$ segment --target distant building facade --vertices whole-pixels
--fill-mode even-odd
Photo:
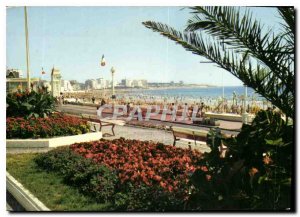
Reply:
[[[6,72],[6,91],[7,93],[11,92],[15,92],[18,90],[25,91],[27,87],[28,83],[27,82],[27,78],[23,78],[23,74],[21,70],[17,69],[7,69]],[[30,82],[33,88],[33,90],[36,90],[38,85],[40,81],[39,78],[32,78],[31,77]]]
[[[122,79],[120,85],[120,86],[127,87],[133,87],[133,81],[129,79]]]
[[[138,80],[124,79],[122,79],[120,85],[120,86],[125,87],[134,87],[143,88],[147,87],[147,80],[142,79]]]
[[[22,70],[18,69],[7,69],[6,74],[6,78],[23,78],[23,74]]]
[[[97,81],[97,89],[104,89],[108,88],[108,86],[106,80],[102,79],[104,78],[99,78],[95,81]]]
[[[73,88],[70,82],[71,81],[65,80],[61,80],[61,92],[69,91],[73,91]]]
[[[97,89],[97,83],[95,79],[89,79],[85,81],[85,89],[88,90],[92,90]]]
[[[51,92],[53,97],[55,97],[60,96],[61,88],[61,77],[60,70],[56,69],[53,66],[51,73]]]
[[[83,90],[85,89],[85,84],[84,83],[80,83],[75,80],[70,80],[70,84],[71,84],[74,91]]]

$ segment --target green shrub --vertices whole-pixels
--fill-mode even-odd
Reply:
[[[260,210],[283,210],[292,209],[293,204],[291,200],[292,193],[291,184],[292,171],[293,135],[293,126],[285,122],[281,117],[281,115],[272,111],[261,111],[257,115],[251,125],[243,125],[241,133],[236,138],[224,139],[220,139],[220,134],[217,130],[210,134],[214,136],[208,139],[208,143],[211,145],[212,151],[206,154],[199,164],[207,167],[209,171],[196,170],[191,178],[191,183],[194,188],[190,197],[188,207],[197,210],[201,209]],[[224,158],[220,158],[219,146],[222,140],[229,149]]]
[[[184,209],[184,201],[181,197],[176,197],[176,193],[166,191],[159,186],[154,185],[152,186],[148,186],[144,184],[135,185],[130,182],[128,182],[124,184],[123,183],[121,189],[119,189],[114,198],[114,204],[116,209],[120,211],[153,211],[151,212],[158,211],[179,211]]]
[[[102,165],[98,165],[93,162],[92,161],[81,156],[72,151],[67,147],[61,147],[38,156],[34,159],[38,166],[48,171],[52,171],[57,173],[63,175],[65,183],[73,186],[78,188],[83,193],[94,198],[99,202],[106,202],[112,199],[115,193],[115,186],[118,179],[114,172]]]
[[[90,159],[85,158],[74,152],[68,147],[61,147],[39,155],[35,159],[36,164],[41,168],[50,172],[56,172],[62,176],[66,184],[76,187],[84,194],[93,198],[98,202],[110,202],[114,205],[112,209],[119,211],[170,211],[183,210],[184,206],[184,200],[179,195],[183,192],[169,192],[157,185],[149,186],[142,184],[135,185],[129,181],[122,183],[116,174],[116,172],[103,165],[98,165]]]
[[[6,97],[7,108],[6,109],[7,117],[20,117],[29,118],[33,116],[34,117],[46,117],[50,114],[55,110],[55,98],[48,93],[48,92],[40,90],[38,92],[32,91],[27,91],[23,92],[19,91],[12,93],[8,93]]]

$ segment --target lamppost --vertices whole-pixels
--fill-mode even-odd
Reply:
[[[40,86],[43,87],[44,87],[44,83],[43,82],[44,78],[43,78],[46,73],[45,72],[43,69],[43,68],[42,66],[41,77]]]
[[[106,60],[105,62],[104,54],[103,53],[100,63],[100,64],[103,68],[106,64]],[[100,89],[102,85],[101,82],[101,76],[100,78]]]
[[[111,68],[112,80],[112,99],[115,99],[116,98],[114,88],[114,75],[115,71],[114,67]]]
[[[242,117],[243,124],[247,124],[248,118],[248,114],[246,110],[247,102],[247,86],[244,84],[245,89],[243,90],[245,91],[244,94],[243,108],[243,112]]]
[[[27,87],[30,92],[30,77],[29,60],[29,48],[28,31],[27,14],[27,9],[25,5],[24,9],[25,23],[25,34],[26,50],[26,57],[27,73]]]
[[[101,66],[105,66],[106,65],[106,61],[105,60],[104,55],[102,55],[101,61],[100,65],[101,63]]]
[[[223,77],[224,71],[222,71],[222,113],[225,113],[225,104],[224,106],[225,101],[224,86],[224,81]]]

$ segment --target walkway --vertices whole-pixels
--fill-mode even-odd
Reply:
[[[74,114],[85,114],[93,116],[97,117],[96,116],[96,107],[86,106],[74,105],[67,104],[63,105],[58,109],[60,110],[67,113]],[[167,126],[174,125],[180,125],[186,127],[195,128],[199,128],[200,127],[208,129],[208,127],[193,125],[191,121],[176,121],[172,122],[171,119],[171,115],[167,115],[166,120],[167,121],[160,121],[161,114],[157,114],[159,115],[151,116],[150,122],[155,124],[160,123]],[[242,127],[242,123],[241,122],[237,122],[220,120],[220,126],[218,126],[222,129],[233,130],[239,131]],[[111,110],[107,109],[108,110],[104,109],[103,116],[111,116]]]
[[[145,128],[126,126],[115,126],[114,130],[115,132],[115,136],[108,136],[103,138],[106,139],[111,139],[109,140],[116,139],[122,137],[126,138],[127,139],[133,139],[145,141],[149,141],[151,140],[155,142],[160,142],[166,145],[172,145],[174,140],[171,132],[164,130],[153,129],[149,128]],[[192,149],[196,149],[200,151],[201,152],[209,152],[210,150],[208,146],[196,143],[198,144],[195,146],[193,141],[183,140],[181,141],[177,141],[176,143],[176,147],[187,148],[190,144]],[[102,130],[103,134],[107,133],[111,134],[111,127],[103,127]]]
[[[115,136],[105,136],[102,138],[111,140],[114,139],[119,139],[117,138],[123,137],[127,139],[133,139],[145,141],[149,141],[151,140],[155,142],[160,142],[167,145],[172,145],[173,143],[173,136],[171,132],[165,130],[161,130],[150,128],[145,128],[130,126],[115,126],[114,130],[115,132]],[[46,152],[52,149],[50,148],[8,148],[6,149],[7,153],[20,153],[41,152]],[[207,146],[199,145],[198,144],[196,148],[193,143],[190,147],[195,148],[200,150],[198,151],[205,152],[209,151],[209,148]],[[188,146],[188,142],[184,141],[184,142],[179,141],[175,143],[177,147],[187,148]],[[107,133],[111,134],[111,127],[103,127],[102,130],[103,134]]]

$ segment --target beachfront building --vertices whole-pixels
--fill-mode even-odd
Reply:
[[[134,87],[138,87],[136,88],[143,87],[142,81],[140,80],[133,80],[132,84],[133,86]]]
[[[92,90],[97,89],[97,81],[94,79],[89,79],[85,81],[85,89],[88,90]]]
[[[148,84],[147,80],[143,79],[141,81],[140,79],[142,86],[143,88],[144,86],[144,88],[148,86]]]
[[[23,74],[21,70],[17,69],[7,69],[6,74],[6,92],[8,93],[17,91],[18,89],[24,91],[26,90],[27,86],[27,78],[23,78]],[[36,88],[40,81],[39,78],[31,78],[30,80],[34,90],[36,90]]]
[[[96,78],[97,84],[96,85],[96,89],[104,89],[108,87],[106,81],[102,78],[98,78],[97,80]]]
[[[125,87],[133,87],[133,81],[130,79],[125,79],[127,78],[123,79],[122,78],[120,85],[120,86]]]
[[[27,79],[25,78],[7,78],[6,81],[6,91],[7,93],[12,92],[14,92],[18,90],[25,91],[27,87]],[[32,86],[33,84],[33,90],[36,90],[36,88],[38,85],[40,80],[38,79],[40,78],[32,78],[30,79]]]
[[[120,85],[122,87],[130,88],[131,87],[142,88],[147,87],[147,80],[143,79],[138,79],[140,80],[136,79],[135,80],[127,79],[122,79]]]
[[[61,88],[61,77],[60,70],[56,69],[53,66],[51,73],[51,92],[53,97],[55,97],[60,96]]]
[[[79,83],[78,81],[74,80],[70,80],[70,84],[71,84],[74,91],[84,90],[85,88],[85,84],[83,83]]]
[[[23,78],[23,74],[22,70],[18,69],[7,69],[6,72],[6,78]]]
[[[111,88],[112,86],[112,81],[110,80],[105,80],[106,89],[107,88]]]
[[[61,92],[69,91],[73,91],[73,88],[70,82],[71,81],[65,80],[61,80]]]

